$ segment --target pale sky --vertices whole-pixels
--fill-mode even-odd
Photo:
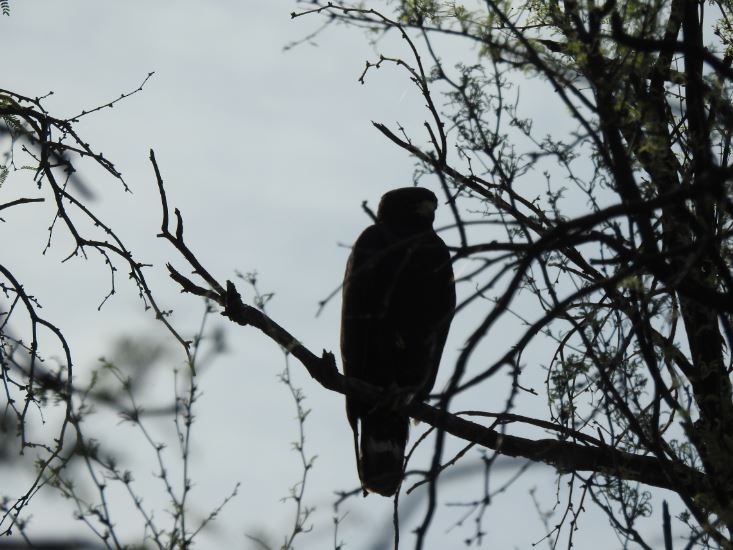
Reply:
[[[414,161],[379,134],[369,121],[398,122],[418,136],[424,116],[422,99],[404,74],[389,66],[370,74],[364,87],[356,81],[366,61],[378,57],[360,31],[337,26],[320,35],[317,47],[306,44],[284,53],[283,46],[308,34],[321,23],[317,16],[290,20],[294,4],[288,0],[123,2],[14,0],[11,17],[0,17],[3,88],[34,97],[54,91],[44,104],[54,116],[65,117],[106,102],[136,88],[149,72],[156,71],[141,93],[81,120],[77,129],[92,146],[114,162],[132,189],[132,195],[87,163],[78,167],[98,198],[92,205],[143,262],[154,264],[146,273],[161,306],[173,310],[172,323],[190,337],[200,321],[202,303],[193,296],[182,296],[165,271],[167,261],[187,273],[191,270],[170,246],[158,238],[161,209],[147,150],[154,148],[167,188],[169,205],[183,211],[186,241],[213,275],[222,283],[237,271],[259,271],[260,290],[277,294],[267,307],[271,316],[318,354],[323,348],[338,353],[338,296],[315,318],[318,302],[339,286],[350,244],[370,221],[360,208],[364,199],[374,208],[383,191],[410,184]],[[195,485],[191,500],[194,514],[206,515],[241,481],[240,494],[227,505],[212,528],[198,539],[198,548],[250,548],[245,532],[269,537],[278,546],[292,524],[293,504],[280,502],[300,476],[298,457],[290,448],[297,435],[293,401],[277,377],[284,364],[278,347],[253,328],[230,327],[215,314],[209,325],[227,326],[228,353],[200,374],[191,475]],[[165,338],[166,334],[143,307],[123,270],[118,276],[118,293],[98,312],[97,307],[109,288],[109,274],[100,258],[59,263],[71,251],[67,235],[57,232],[51,251],[41,257],[52,213],[48,207],[31,205],[2,214],[7,223],[0,224],[3,258],[44,306],[43,313],[63,328],[71,344],[80,380],[119,336]],[[307,397],[306,454],[318,455],[306,491],[306,504],[315,507],[312,532],[299,537],[298,549],[323,549],[331,546],[333,491],[354,489],[357,483],[350,432],[343,412],[343,398],[319,387],[297,362],[290,363],[296,381]],[[485,548],[527,548],[546,534],[527,493],[533,486],[546,509],[554,506],[556,485],[550,469],[535,465],[530,476],[496,499],[485,519]],[[101,411],[93,433],[114,439],[112,445],[134,472],[136,486],[162,522],[166,520],[164,488],[152,476],[156,458],[137,430],[120,425],[116,417]],[[349,500],[340,536],[350,549],[365,550],[390,521],[392,502],[379,496]],[[61,499],[44,490],[32,501],[30,533],[40,535],[92,536]],[[474,524],[448,530],[463,510],[441,507],[427,548],[460,547]],[[143,402],[152,404],[171,400],[174,368],[183,367],[183,354],[175,352],[151,374]],[[578,548],[619,548],[603,516],[590,512],[580,525]],[[442,484],[441,503],[480,497],[481,476],[477,475]],[[114,515],[121,532],[135,542],[142,533],[141,523],[127,497],[119,494]],[[491,411],[501,411],[508,377],[504,376],[465,403]],[[505,325],[482,346],[486,364],[519,334],[517,326]],[[449,364],[476,318],[470,309],[452,328],[444,359]],[[10,175],[2,191],[25,196],[39,194],[24,172]],[[176,443],[171,421],[149,423],[159,440]],[[507,460],[491,480],[496,488],[523,463]],[[408,549],[421,512],[404,519],[402,541]],[[404,43],[387,37],[379,46],[383,52],[404,56]],[[533,101],[528,89],[530,109],[552,123],[553,115],[546,102]],[[21,489],[25,479],[4,469],[0,486]],[[542,381],[545,357],[524,357],[536,371],[530,381]],[[542,416],[547,404],[541,396],[518,412]],[[468,469],[479,464],[479,453],[471,450],[463,464]],[[451,222],[444,206],[436,226]],[[244,300],[252,299],[249,287],[239,282]],[[474,55],[454,45],[452,55]],[[444,240],[455,243],[455,235],[446,231]],[[460,442],[450,441],[449,450],[461,449]],[[426,427],[415,426],[412,440]],[[438,182],[425,180],[435,192]]]

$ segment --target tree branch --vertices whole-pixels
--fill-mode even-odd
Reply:
[[[675,477],[668,477],[659,467],[658,461],[653,457],[625,452],[603,445],[586,445],[554,439],[542,439],[536,440],[504,434],[424,403],[413,403],[404,408],[407,415],[460,438],[508,456],[525,458],[550,465],[563,473],[589,471],[611,475],[627,480],[667,489],[695,494],[701,492],[707,484],[704,473],[680,464],[671,465]],[[298,339],[260,310],[243,302],[234,284],[228,280],[224,294],[202,289],[172,269],[171,277],[182,286],[182,291],[208,297],[224,308],[223,314],[238,325],[255,327],[294,356],[306,369],[314,380],[327,390],[356,397],[368,402],[377,402],[384,397],[379,388],[353,378],[348,378],[339,373],[333,353],[324,350],[320,357],[304,346]]]

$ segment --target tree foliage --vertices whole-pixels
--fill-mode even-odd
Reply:
[[[392,65],[414,83],[425,105],[425,124],[416,127],[374,122],[377,131],[416,160],[415,182],[440,188],[451,211],[454,261],[466,267],[458,283],[464,294],[456,315],[481,310],[455,363],[442,365],[449,381],[431,404],[409,403],[404,412],[428,425],[434,436],[430,468],[406,473],[428,487],[428,506],[416,531],[415,548],[428,548],[431,527],[441,510],[438,479],[461,462],[470,447],[484,448],[485,480],[499,455],[547,463],[570,482],[564,516],[546,532],[553,545],[572,544],[579,517],[588,500],[603,510],[624,542],[652,548],[637,525],[652,513],[650,488],[669,490],[685,511],[672,520],[665,502],[660,527],[666,549],[677,547],[671,533],[683,534],[686,548],[732,548],[733,542],[733,392],[731,388],[733,326],[731,165],[733,28],[730,2],[681,0],[578,2],[571,0],[519,4],[506,0],[469,3],[416,0],[358,4],[303,2],[293,19],[325,18],[326,26],[342,24],[366,30],[378,50],[385,36],[399,36],[401,47],[368,61],[359,81],[369,83],[373,69]],[[78,434],[75,452],[94,470],[129,486],[130,478],[84,443],[75,395],[91,395],[73,388],[69,350],[54,372],[40,366],[37,330],[49,330],[66,349],[61,330],[39,315],[33,298],[7,268],[0,264],[0,287],[10,305],[0,319],[4,392],[24,449],[39,446],[25,437],[28,406],[44,407],[50,394],[67,410],[54,444],[44,446],[37,481],[25,496],[5,506],[5,517],[18,524],[20,513],[38,486],[49,482],[76,499],[62,472],[69,458],[63,431],[70,425]],[[158,308],[144,278],[145,267],[69,187],[73,175],[68,155],[89,157],[122,182],[114,166],[75,133],[76,116],[62,121],[46,113],[40,100],[0,90],[0,110],[6,133],[35,152],[36,181],[56,204],[57,219],[75,239],[74,254],[99,253],[113,273],[124,264],[144,300],[166,324],[166,312]],[[160,236],[171,245],[171,260],[191,267],[192,276],[169,265],[170,277],[183,291],[206,298],[236,324],[256,328],[302,364],[322,388],[372,401],[381,399],[377,389],[340,375],[332,352],[314,353],[297,340],[297,327],[283,328],[264,311],[264,303],[245,304],[235,284],[212,275],[183,238],[183,214],[174,208],[172,221],[162,173],[151,151],[163,212]],[[153,546],[186,548],[198,530],[185,523],[187,478],[179,491],[165,482],[178,515],[165,535],[141,510]],[[195,349],[168,326],[189,357],[188,390],[173,414],[180,420],[181,460],[186,461],[192,407],[196,397]],[[504,401],[468,412],[456,408],[463,396],[480,395],[504,372],[511,378]],[[107,508],[79,503],[80,514],[110,547],[119,547]],[[466,541],[478,545],[485,539],[480,519],[491,508],[488,483],[476,483],[478,494],[465,496],[478,528]],[[489,361],[482,346],[511,317],[520,315],[525,328]],[[522,410],[523,395],[538,393],[525,382],[544,368],[546,409],[542,416]],[[546,95],[554,126],[545,129],[522,100]],[[292,495],[298,507],[292,538],[304,531],[309,512],[300,486]],[[8,320],[23,311],[31,339],[10,336]],[[450,41],[470,45],[458,62],[447,62]],[[447,456],[447,437],[463,439],[468,446],[455,456]],[[0,204],[0,211],[43,199],[23,197]],[[99,237],[79,231],[80,218],[102,232]],[[545,357],[532,352],[538,341],[553,344]],[[291,387],[303,428],[302,394]],[[311,465],[299,442],[305,479]],[[96,484],[104,504],[104,483]],[[10,159],[0,177],[14,167]]]

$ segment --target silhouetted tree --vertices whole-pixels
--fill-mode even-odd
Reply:
[[[427,121],[416,128],[373,123],[381,134],[416,160],[415,182],[440,188],[455,220],[444,238],[452,247],[460,297],[456,320],[470,308],[483,311],[455,362],[442,367],[449,380],[432,405],[411,402],[403,412],[435,428],[430,469],[405,473],[428,485],[426,511],[416,533],[415,548],[428,547],[429,528],[440,512],[438,480],[466,455],[446,456],[447,438],[458,438],[486,451],[483,470],[472,475],[486,479],[497,456],[521,457],[550,465],[570,483],[564,514],[547,536],[571,546],[578,518],[589,500],[602,508],[623,540],[651,549],[636,525],[652,512],[648,490],[659,487],[677,495],[685,511],[676,517],[675,533],[684,530],[686,548],[733,548],[733,456],[731,220],[731,87],[733,51],[732,4],[688,0],[514,3],[507,0],[465,4],[419,0],[385,3],[383,11],[315,0],[293,13],[369,30],[368,36],[398,35],[401,49],[367,62],[362,83],[374,68],[393,65],[411,79],[425,103]],[[143,268],[104,224],[57,179],[71,154],[91,157],[117,179],[119,175],[107,159],[93,152],[74,131],[75,118],[60,121],[45,113],[39,100],[0,90],[0,113],[8,128],[19,125],[36,138],[38,178],[55,202],[59,219],[76,239],[76,254],[91,251],[124,263],[150,306],[157,308],[145,282]],[[232,322],[257,328],[300,362],[323,388],[373,403],[383,397],[376,388],[341,375],[331,352],[316,354],[264,312],[263,303],[245,304],[235,285],[212,275],[183,240],[183,215],[177,210],[172,224],[162,175],[151,151],[163,209],[161,234],[178,253],[170,258],[194,275],[169,265],[171,278],[185,291],[217,303]],[[23,445],[31,446],[23,430],[29,405],[42,406],[50,391],[68,410],[58,438],[46,450],[40,467],[62,480],[64,428],[78,425],[72,398],[71,355],[54,371],[38,365],[36,331],[47,328],[66,349],[61,331],[39,315],[32,298],[8,268],[0,265],[0,287],[11,305],[6,317],[24,310],[34,338],[11,338],[2,323],[4,389]],[[464,396],[485,394],[501,372],[510,374],[503,403],[488,402],[485,410],[459,411],[454,404]],[[478,528],[468,542],[479,544],[484,537],[480,521],[491,501],[486,482],[465,500]],[[527,115],[519,93],[529,87],[554,115],[549,130]],[[166,536],[152,528],[151,540],[159,546],[186,547],[192,534],[180,516]],[[524,381],[545,370],[545,414],[528,414],[521,405],[538,392]],[[74,216],[85,217],[103,230],[104,238],[85,237],[77,230]],[[456,64],[444,61],[454,50],[440,51],[452,39],[473,45]],[[665,502],[659,529],[667,549],[673,548],[672,520]],[[77,441],[76,451],[112,475],[116,468]],[[498,330],[506,347],[487,359],[481,345]],[[514,315],[521,317],[525,329],[513,336],[502,329]],[[111,521],[103,507],[88,516],[110,530]],[[0,209],[21,207],[40,198],[24,197],[0,204]],[[28,497],[6,506],[7,516],[16,517]],[[542,357],[532,351],[538,342],[551,342],[554,348]],[[299,506],[293,534],[303,532],[302,511]],[[187,413],[195,397],[195,382],[191,382]],[[114,548],[121,543],[103,532],[99,533]],[[186,487],[176,501],[185,510]]]
[[[522,424],[541,426],[556,434],[551,441],[501,437],[488,428],[472,439],[501,453],[547,462],[579,484],[578,503],[587,495],[606,511],[619,534],[646,547],[634,525],[639,517],[650,513],[644,486],[664,487],[678,494],[687,511],[679,517],[688,527],[689,546],[730,547],[733,537],[733,404],[731,390],[731,221],[730,178],[732,44],[731,3],[690,1],[512,2],[447,3],[415,0],[399,2],[388,14],[339,2],[303,2],[305,9],[292,17],[315,14],[383,35],[400,34],[406,44],[398,55],[383,54],[366,65],[362,83],[371,69],[393,64],[406,71],[425,100],[427,121],[421,129],[374,123],[383,135],[417,160],[416,182],[438,181],[453,209],[456,227],[455,260],[473,260],[478,267],[463,278],[472,288],[463,305],[488,297],[493,304],[467,340],[437,407],[446,412],[457,395],[477,389],[503,370],[514,378],[504,411],[486,411],[504,421],[507,432]],[[527,369],[547,368],[547,417],[527,418],[510,414]],[[476,348],[516,310],[527,318],[527,329],[493,362],[482,359]],[[524,114],[520,93],[533,86],[533,100],[545,93],[547,108],[570,120],[548,130]],[[469,231],[464,220],[472,198],[482,202],[486,227],[497,222],[506,228],[506,239],[492,239],[492,232]],[[543,337],[556,341],[554,354],[537,360],[521,357],[531,343]],[[474,44],[476,55],[449,66],[449,39]],[[431,503],[418,534],[418,548],[435,511],[435,491],[431,491]],[[442,460],[442,426],[435,449],[432,473],[437,474]],[[536,298],[536,312],[515,305],[524,294]]]

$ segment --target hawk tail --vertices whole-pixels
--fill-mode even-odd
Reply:
[[[392,496],[397,492],[402,480],[404,455],[408,436],[409,422],[407,418],[392,411],[379,412],[375,411],[367,415],[362,419],[361,434],[361,449],[359,471],[364,489],[385,496]]]

